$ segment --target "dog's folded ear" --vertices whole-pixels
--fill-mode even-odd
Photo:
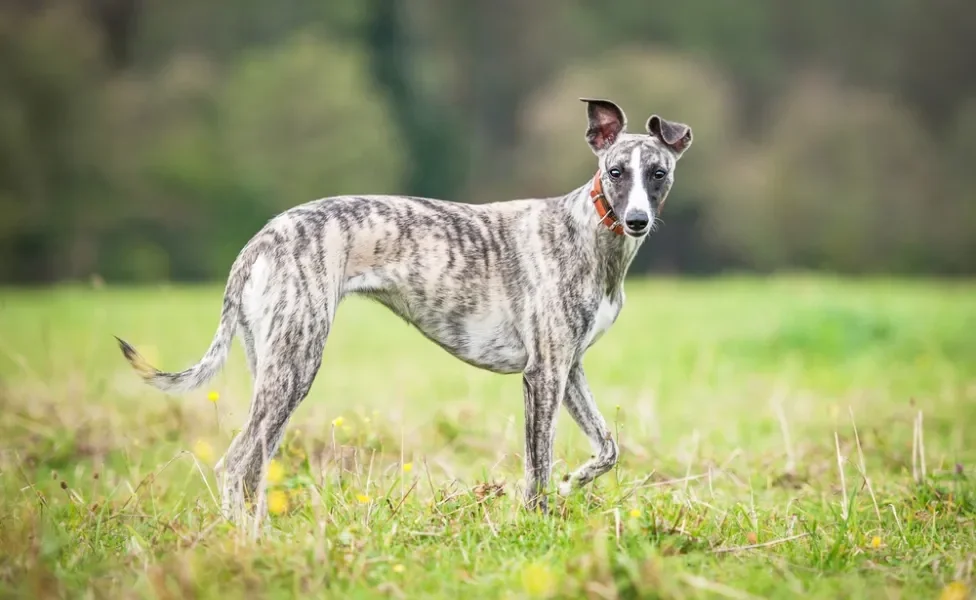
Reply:
[[[669,121],[657,115],[652,115],[648,120],[646,124],[646,129],[649,134],[656,137],[672,150],[679,158],[692,143],[693,139],[692,129],[687,125],[679,122]]]
[[[587,98],[580,98],[581,101],[587,104],[587,112],[588,122],[585,137],[592,150],[596,153],[601,153],[609,147],[626,128],[626,117],[623,111],[614,103],[608,100]]]

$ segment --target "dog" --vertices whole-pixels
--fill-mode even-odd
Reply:
[[[583,354],[610,328],[624,304],[624,279],[635,255],[655,225],[674,181],[675,165],[693,142],[691,127],[652,114],[645,123],[646,134],[628,133],[625,113],[612,100],[580,98],[586,105],[585,139],[597,160],[596,175],[564,196],[503,201],[477,205],[417,197],[384,195],[328,197],[293,207],[272,218],[240,251],[228,275],[217,332],[201,361],[180,373],[161,372],[146,362],[131,345],[116,337],[126,359],[148,384],[167,393],[182,393],[203,385],[223,367],[234,334],[241,337],[254,386],[248,419],[215,469],[222,474],[222,511],[232,521],[258,488],[269,458],[275,455],[290,416],[306,396],[319,369],[326,340],[340,300],[356,293],[378,301],[461,361],[495,373],[522,375],[525,416],[524,505],[547,513],[557,412],[562,404],[593,445],[594,456],[560,482],[557,491],[564,496],[608,472],[618,461],[618,446],[596,404],[582,366]]]

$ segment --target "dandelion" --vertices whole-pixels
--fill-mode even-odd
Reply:
[[[219,392],[213,391],[208,392],[207,398],[212,404],[214,408],[216,423],[218,429],[220,428],[220,424],[219,409],[217,403],[220,397]]]
[[[345,419],[341,416],[339,416],[332,420],[332,423],[333,427],[341,427]]]
[[[198,458],[205,463],[209,463],[213,461],[214,455],[212,447],[206,441],[198,440],[195,444],[193,450],[193,454]]]
[[[629,513],[630,517],[635,518],[637,518],[641,516],[641,512],[640,510],[635,508],[636,509],[632,509]]]
[[[404,565],[400,564],[395,564],[392,568],[393,572],[398,573],[402,573],[406,570],[405,569]]]
[[[284,478],[285,470],[279,461],[274,459],[269,462],[266,477],[267,482],[273,485],[281,482]]]
[[[870,544],[872,548],[880,548],[882,543],[882,539],[878,536],[874,536],[872,539]]]
[[[523,587],[529,596],[536,597],[549,597],[555,590],[555,578],[552,572],[544,565],[534,563],[529,565],[522,571],[521,578]]]
[[[412,471],[413,467],[413,466],[412,462],[407,462],[402,465],[403,472],[408,473]]]
[[[287,494],[281,490],[274,490],[268,493],[267,500],[268,511],[273,514],[281,514],[287,511],[289,507],[289,502]]]
[[[361,503],[367,503],[371,501],[371,500],[370,496],[363,494],[357,494],[356,499]]]
[[[969,591],[967,586],[964,582],[958,581],[954,581],[943,588],[940,595],[940,600],[966,600],[969,596]]]

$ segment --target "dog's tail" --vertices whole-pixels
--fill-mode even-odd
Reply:
[[[214,377],[224,365],[236,330],[243,288],[255,259],[254,249],[249,246],[243,250],[235,261],[226,285],[218,328],[206,353],[198,363],[183,371],[174,373],[160,371],[153,366],[128,343],[120,338],[116,337],[123,354],[133,368],[149,385],[164,392],[176,394],[187,392],[199,387]]]

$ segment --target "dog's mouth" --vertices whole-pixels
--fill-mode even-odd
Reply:
[[[624,230],[625,234],[631,237],[639,239],[645,236],[649,233],[651,229],[650,225],[640,230],[633,229],[626,225],[624,225]]]

